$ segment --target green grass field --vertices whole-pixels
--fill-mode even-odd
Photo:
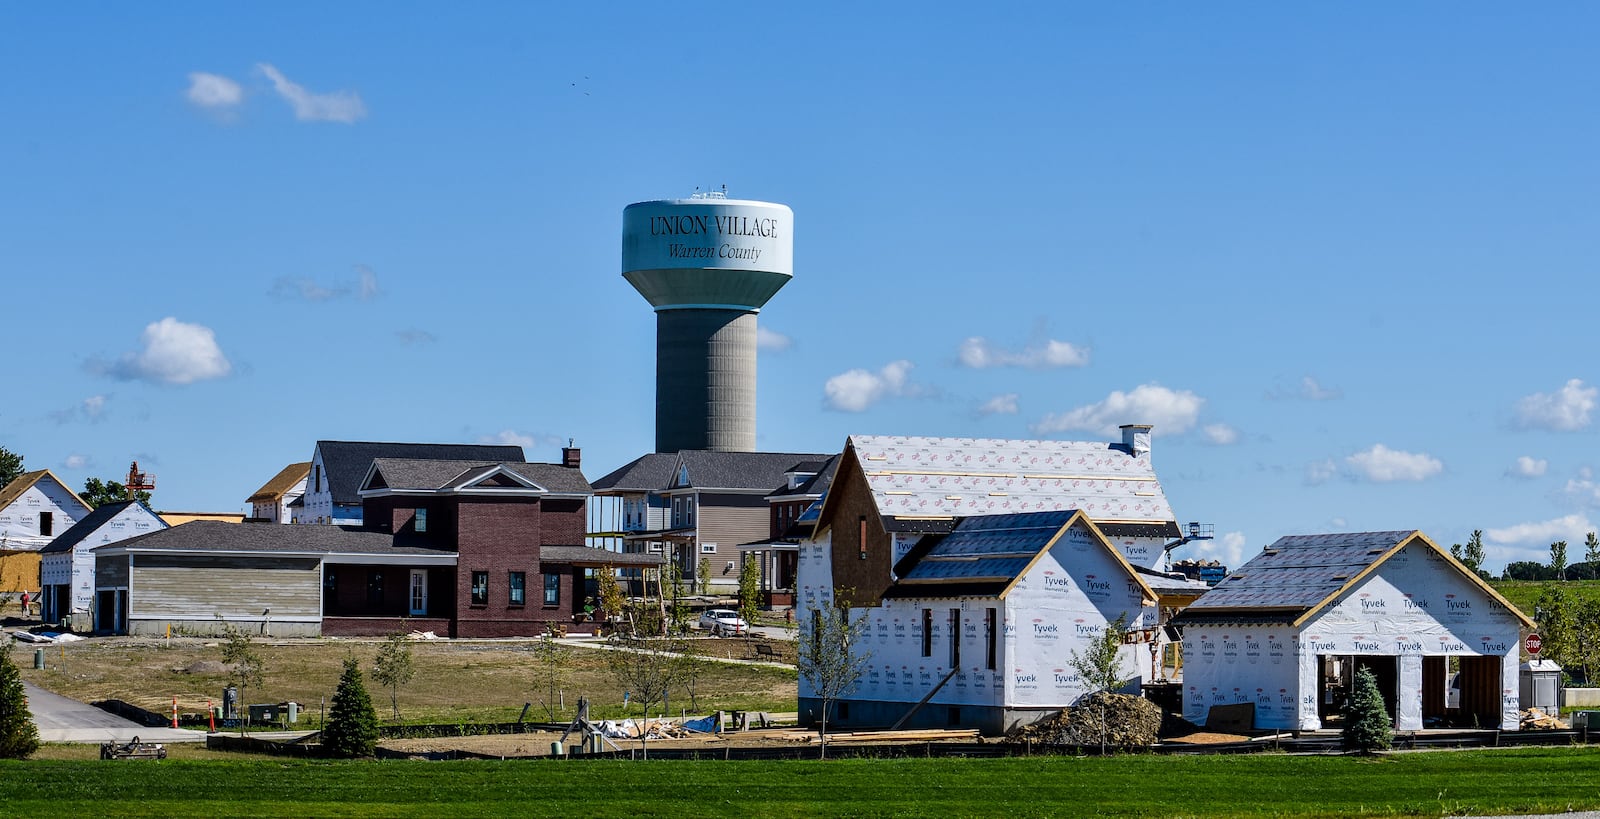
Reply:
[[[1495,581],[1490,584],[1509,601],[1530,618],[1535,618],[1536,603],[1546,588],[1559,584],[1573,601],[1600,599],[1600,581],[1586,580],[1584,581]]]
[[[0,763],[0,802],[16,815],[217,816],[465,816],[518,815],[577,817],[705,816],[1153,816],[1263,816],[1438,815],[1557,812],[1600,808],[1600,785],[1593,777],[1600,750],[1581,748],[1406,753],[1378,759],[1293,756],[1045,758],[987,760],[903,759],[768,762],[716,761],[307,762],[278,760],[127,762],[52,760]]]

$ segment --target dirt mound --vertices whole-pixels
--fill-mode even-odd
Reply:
[[[1157,742],[1163,714],[1160,708],[1149,701],[1137,696],[1099,692],[1082,699],[1079,704],[1030,725],[1017,728],[1007,735],[1006,741],[1014,743],[1030,742],[1035,744],[1070,746],[1105,746],[1119,748],[1132,748],[1149,746]]]

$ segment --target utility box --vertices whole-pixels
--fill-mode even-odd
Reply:
[[[1551,660],[1535,659],[1520,665],[1520,697],[1522,709],[1538,708],[1548,714],[1554,715],[1559,713],[1559,699],[1561,667]]]
[[[272,723],[277,721],[281,706],[277,704],[250,704],[248,708],[250,723],[257,724]]]

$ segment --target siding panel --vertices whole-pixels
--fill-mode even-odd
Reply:
[[[314,558],[259,558],[140,555],[134,564],[129,617],[179,619],[193,619],[199,614],[246,620],[319,619],[320,583],[319,561]]]

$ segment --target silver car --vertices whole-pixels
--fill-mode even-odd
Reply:
[[[698,627],[703,630],[707,630],[714,636],[739,636],[747,633],[749,627],[747,622],[740,618],[737,612],[727,609],[708,609],[701,614],[698,620]]]

